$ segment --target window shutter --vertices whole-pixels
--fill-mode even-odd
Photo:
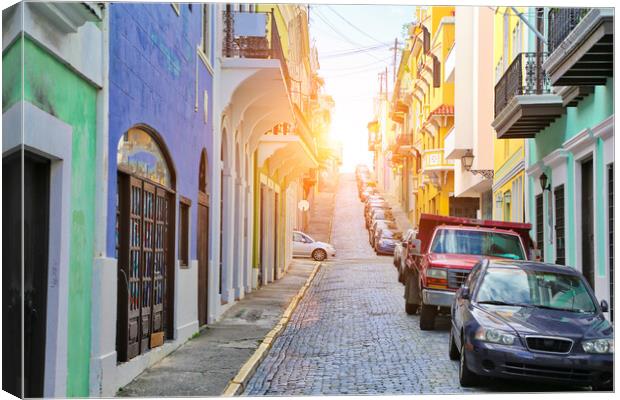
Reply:
[[[433,62],[433,88],[437,88],[441,86],[441,64],[438,58],[434,55],[432,56]]]
[[[431,46],[430,39],[430,34],[427,28],[423,26],[423,45],[424,53],[428,53],[430,50],[430,44]]]

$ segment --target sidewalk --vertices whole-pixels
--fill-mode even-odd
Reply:
[[[309,259],[294,259],[285,276],[277,281],[251,293],[234,305],[223,315],[221,320],[208,326],[178,349],[156,364],[143,372],[129,384],[117,392],[117,396],[127,397],[210,396],[221,396],[229,382],[260,345],[265,336],[279,321],[291,300],[305,283],[316,263]],[[333,209],[333,194],[327,193],[316,202],[320,217],[310,222],[308,231],[321,240],[330,236],[328,230],[331,224],[324,219],[331,220]]]
[[[141,374],[133,381],[118,392],[117,396],[161,397],[174,396],[220,396],[231,379],[235,376],[242,365],[250,358],[265,336],[279,321],[282,314],[292,298],[304,284],[316,263],[310,260],[294,260],[286,275],[277,281],[251,293],[230,308],[218,322],[209,326],[174,352]]]
[[[412,225],[408,219],[406,214],[403,210],[401,206],[396,197],[386,193],[385,192],[384,197],[389,203],[392,208],[392,211],[396,220],[397,225],[403,234],[405,233],[407,229],[411,229]]]

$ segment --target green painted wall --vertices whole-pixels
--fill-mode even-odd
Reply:
[[[21,57],[19,49],[23,44],[24,54],[24,99],[73,127],[72,156],[71,219],[67,339],[68,347],[68,356],[67,396],[89,396],[90,329],[91,297],[95,199],[96,121],[96,108],[97,89],[84,80],[49,53],[42,49],[26,37],[17,41],[3,54],[3,109],[5,110],[20,99],[19,81],[16,75],[20,74],[19,64],[16,59]]]
[[[577,107],[567,107],[564,115],[548,127],[537,134],[535,139],[529,141],[529,154],[528,165],[533,165],[556,149],[561,147],[564,142],[586,129],[594,127],[614,113],[614,101],[613,78],[609,78],[604,86],[596,86],[594,92],[579,102]],[[566,222],[567,245],[566,250],[566,260],[568,265],[574,266],[577,264],[575,246],[568,244],[575,243],[576,239],[575,228],[575,200],[573,196],[566,195],[566,204],[568,216]],[[595,148],[597,162],[594,166],[594,177],[596,187],[602,187],[605,183],[605,167],[603,163],[603,142],[598,138]],[[605,238],[606,225],[604,204],[605,200],[603,196],[598,196],[595,206],[596,230],[596,238]],[[575,193],[575,182],[574,157],[569,153],[566,159],[566,180],[565,193]],[[599,276],[605,276],[605,240],[596,240],[595,249],[598,261],[597,272]],[[530,179],[530,221],[535,221],[535,198],[532,185],[539,185],[538,181]],[[545,244],[545,261],[554,262],[554,260],[546,257],[552,255],[553,245]],[[545,197],[545,212],[548,207],[546,195]],[[551,173],[547,170],[547,174],[551,179]],[[551,182],[552,188],[555,183]]]
[[[7,111],[11,106],[22,99],[22,76],[21,72],[23,67],[22,58],[23,43],[21,40],[17,40],[3,52],[2,63],[3,68],[2,75],[2,106],[3,112]]]
[[[537,134],[534,143],[533,150],[530,154],[534,163],[543,158],[554,150],[561,147],[563,143],[583,130],[595,126],[614,113],[613,84],[613,79],[609,78],[605,86],[599,86],[595,87],[595,91],[580,102],[577,107],[567,107],[565,114],[551,125]]]

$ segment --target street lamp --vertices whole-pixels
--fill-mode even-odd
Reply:
[[[471,151],[467,151],[467,153],[461,157],[461,161],[463,166],[466,171],[470,171],[471,168],[473,164],[474,157]]]
[[[474,156],[469,149],[466,154],[461,157],[461,162],[464,169],[468,171],[474,175],[479,174],[486,179],[493,179],[494,175],[494,171],[486,169],[471,169],[474,160]]]
[[[550,184],[548,183],[548,179],[547,175],[543,172],[540,176],[539,179],[541,187],[543,191],[550,190]]]
[[[503,201],[504,201],[503,197],[501,193],[498,193],[496,197],[496,206],[497,208],[501,208],[502,206]]]

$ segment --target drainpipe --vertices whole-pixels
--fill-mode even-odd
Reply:
[[[516,7],[510,7],[513,12],[523,21],[526,25],[543,43],[547,45],[548,44],[546,39],[544,35],[537,30],[522,13],[517,10]]]

